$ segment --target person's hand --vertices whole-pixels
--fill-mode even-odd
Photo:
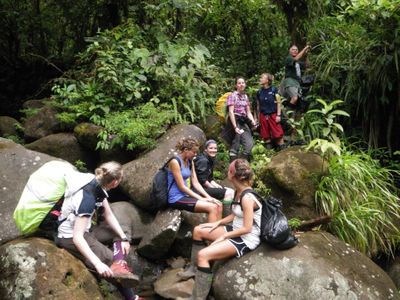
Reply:
[[[214,183],[214,187],[217,188],[221,188],[223,187],[219,184],[215,182]]]
[[[210,233],[218,227],[220,226],[220,221],[218,221],[214,222],[201,224],[198,226],[202,229],[210,228],[209,229],[209,233]]]
[[[111,278],[113,276],[113,272],[111,270],[107,265],[102,262],[100,262],[95,265],[95,267],[97,272],[102,276],[106,278]]]
[[[210,197],[211,198],[203,198],[205,201],[216,204],[219,206],[223,205],[222,204],[221,202],[214,198]]]
[[[305,53],[307,53],[311,50],[311,46],[309,45],[308,44],[305,48]]]
[[[276,123],[280,123],[281,121],[281,117],[282,116],[278,115],[276,117],[276,121],[275,119]]]
[[[235,127],[235,133],[240,134],[241,134],[245,131],[244,130],[239,128],[240,127]]]
[[[122,251],[124,255],[128,255],[130,250],[130,242],[128,241],[121,241],[121,245]]]

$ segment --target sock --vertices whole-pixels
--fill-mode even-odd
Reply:
[[[124,260],[124,255],[122,249],[121,241],[117,241],[113,243],[113,260],[116,261],[120,260]]]
[[[197,269],[202,272],[205,273],[212,274],[211,268],[209,267],[201,267],[197,266]]]
[[[123,296],[125,300],[132,300],[136,299],[136,296],[132,288],[125,288],[118,284],[117,287],[117,288],[119,291]]]

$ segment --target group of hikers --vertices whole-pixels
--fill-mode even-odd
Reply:
[[[227,99],[226,104],[228,111],[228,116],[224,130],[223,136],[230,145],[229,153],[231,161],[237,158],[239,154],[240,147],[243,147],[243,155],[250,162],[253,143],[252,130],[259,128],[260,137],[267,143],[272,143],[279,150],[284,148],[284,131],[281,123],[282,117],[281,96],[287,100],[286,103],[289,108],[296,110],[300,110],[305,101],[301,98],[302,93],[301,84],[302,73],[307,65],[307,61],[303,61],[310,49],[308,45],[299,52],[297,45],[292,45],[289,50],[289,54],[285,61],[285,77],[278,90],[273,84],[274,76],[268,73],[261,74],[259,82],[261,87],[256,94],[256,110],[254,116],[251,111],[251,106],[249,98],[245,92],[246,84],[245,79],[241,77],[236,78],[235,85],[235,91],[230,94]]]
[[[236,90],[226,99],[229,113],[229,125],[233,131],[234,135],[229,153],[231,160],[227,174],[233,188],[223,187],[213,179],[213,170],[218,148],[216,140],[209,140],[205,143],[203,153],[198,155],[200,146],[197,140],[190,138],[182,138],[176,145],[176,155],[168,164],[168,204],[170,208],[207,214],[207,223],[194,227],[190,263],[185,270],[177,274],[184,280],[195,276],[195,285],[191,299],[206,299],[212,283],[211,262],[235,256],[240,257],[257,247],[260,243],[260,223],[262,204],[253,193],[243,193],[251,189],[254,175],[249,163],[253,143],[251,129],[259,123],[261,127],[260,136],[266,140],[274,140],[278,146],[283,144],[283,131],[280,125],[281,110],[280,103],[277,99],[278,91],[272,84],[273,75],[266,73],[261,75],[260,80],[262,87],[257,94],[259,113],[255,119],[250,110],[250,103],[245,91],[246,84],[243,78],[236,79]],[[116,188],[121,182],[123,176],[122,165],[112,161],[101,164],[93,174],[86,174],[83,180],[77,180],[78,188],[72,193],[65,193],[55,241],[58,246],[64,248],[84,262],[87,267],[116,285],[118,289],[126,300],[143,299],[136,295],[133,288],[138,283],[138,276],[133,274],[125,259],[130,249],[130,240],[110,208],[107,191]],[[296,105],[300,94],[299,87],[295,81],[299,80],[301,67],[298,61],[308,52],[308,46],[299,52],[296,46],[291,46],[290,55],[286,61],[286,73],[295,78],[286,76],[281,87],[283,96],[289,97],[291,105]],[[92,220],[100,215],[115,233],[112,250],[99,241],[95,231],[91,230]],[[223,218],[223,202],[230,202],[231,213]],[[243,144],[245,158],[239,158],[239,148]]]

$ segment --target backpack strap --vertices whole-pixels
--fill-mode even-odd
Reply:
[[[179,159],[175,156],[174,156],[170,158],[169,158],[167,162],[164,164],[163,169],[167,169],[168,164],[174,159],[177,160],[178,163],[181,169],[181,163]],[[167,191],[169,195],[170,188],[171,189],[174,182],[174,179],[172,175],[172,180],[170,185],[169,186]]]
[[[239,203],[242,209],[242,199],[245,195],[249,193],[253,194],[256,198],[256,202],[258,206],[258,209],[254,209],[254,212],[262,207],[262,205],[259,199],[263,199],[263,197],[257,193],[257,192],[252,189],[245,189],[241,194],[239,198]]]

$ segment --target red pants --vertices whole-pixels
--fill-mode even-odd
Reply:
[[[280,123],[276,123],[276,113],[274,113],[270,115],[265,116],[265,115],[261,113],[259,114],[260,126],[260,134],[261,136],[264,140],[277,139],[282,137],[284,133],[282,127]]]

